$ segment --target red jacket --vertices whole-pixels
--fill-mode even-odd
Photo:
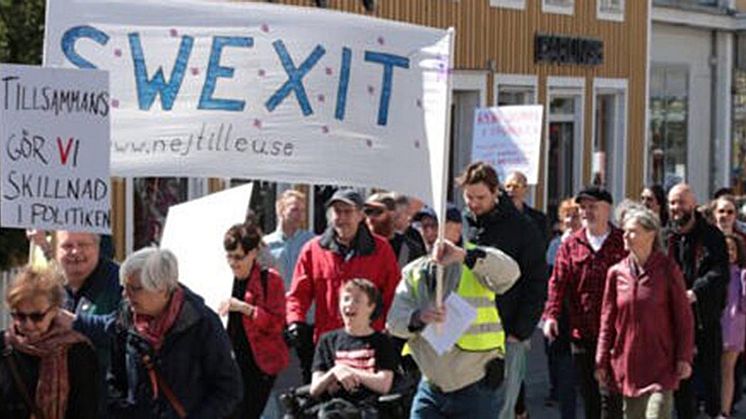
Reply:
[[[629,397],[637,397],[651,391],[676,390],[679,380],[676,374],[676,365],[679,360],[692,364],[694,344],[694,325],[692,311],[687,298],[683,276],[676,263],[662,252],[657,251],[652,253],[642,268],[634,267],[631,257],[627,257],[609,270],[603,301],[601,325],[596,357],[597,368],[605,369],[623,395]]]
[[[314,343],[325,332],[343,327],[343,323],[339,310],[338,298],[340,287],[350,279],[364,278],[373,282],[382,294],[384,305],[383,314],[373,323],[373,327],[379,331],[384,328],[385,318],[393,298],[394,292],[400,278],[400,273],[395,255],[387,240],[370,232],[366,226],[361,223],[358,234],[345,257],[334,240],[333,231],[330,227],[324,234],[306,243],[300,253],[294,272],[291,288],[287,296],[287,323],[305,322],[307,312],[312,302],[316,302],[314,337]]]
[[[598,252],[593,251],[587,238],[585,227],[579,230],[562,243],[556,257],[553,272],[549,282],[548,294],[543,317],[558,320],[563,307],[563,301],[567,295],[569,303],[569,318],[572,338],[595,344],[598,334],[602,299],[608,269],[628,255],[623,243],[622,231],[616,227],[610,226],[611,231]]]
[[[249,341],[253,355],[258,367],[268,375],[276,375],[289,365],[289,353],[283,337],[285,310],[285,294],[283,280],[276,270],[269,268],[267,272],[266,295],[261,279],[261,269],[252,269],[244,297],[245,302],[256,307],[251,317],[247,316],[241,316],[244,329]]]

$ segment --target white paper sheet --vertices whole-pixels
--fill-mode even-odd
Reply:
[[[421,334],[430,344],[439,356],[451,350],[454,345],[458,340],[469,328],[477,315],[477,310],[466,301],[455,293],[451,293],[444,303],[446,310],[446,319],[440,328],[435,324],[429,324]]]

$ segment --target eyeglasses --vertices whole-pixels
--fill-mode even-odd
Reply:
[[[366,216],[380,216],[384,211],[382,208],[370,207],[366,207],[363,211]]]
[[[230,260],[238,262],[244,259],[248,256],[248,254],[238,255],[239,254],[226,253],[226,258]]]
[[[727,209],[720,209],[716,211],[719,214],[723,214],[730,215],[735,214],[735,210]]]
[[[37,312],[27,313],[16,311],[12,311],[10,314],[13,319],[19,322],[23,323],[27,319],[31,320],[34,323],[38,323],[42,321],[52,308],[51,306],[42,312]]]

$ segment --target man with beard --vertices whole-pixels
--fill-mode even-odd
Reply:
[[[596,352],[601,316],[601,308],[608,269],[628,255],[624,247],[622,231],[610,224],[612,198],[608,191],[591,185],[580,192],[574,199],[578,205],[583,227],[562,242],[558,251],[549,285],[548,297],[544,311],[543,333],[548,339],[553,340],[558,337],[558,322],[564,308],[563,303],[567,298],[570,328],[571,352],[579,386],[583,399],[586,418],[622,418],[622,399],[620,395],[612,392],[603,382],[601,387],[594,377]]]
[[[375,233],[387,239],[393,250],[396,257],[400,270],[410,262],[417,259],[425,254],[425,249],[418,243],[412,240],[404,234],[396,231],[395,227],[396,209],[396,201],[391,195],[382,193],[375,193],[369,197],[365,204],[364,211],[366,218],[368,227]]]
[[[500,419],[513,418],[516,401],[526,372],[526,360],[530,339],[540,318],[543,304],[546,298],[546,265],[544,255],[544,244],[538,229],[532,221],[518,212],[508,196],[501,191],[496,171],[492,166],[484,162],[474,162],[467,167],[457,180],[468,208],[464,218],[466,230],[465,240],[469,243],[497,248],[510,256],[519,264],[521,276],[510,290],[496,297],[497,307],[506,332],[506,377],[504,402],[500,414]]]
[[[676,260],[683,272],[687,288],[687,294],[694,314],[695,324],[695,339],[696,353],[693,366],[693,379],[701,382],[706,413],[713,418],[720,414],[720,362],[722,351],[722,335],[720,321],[725,302],[728,279],[728,258],[724,236],[715,226],[709,224],[696,210],[696,199],[689,185],[685,184],[678,184],[671,189],[668,195],[669,215],[669,230],[666,242],[669,256]],[[675,404],[679,419],[688,419],[697,417],[697,405],[694,386],[691,379],[680,381],[679,389],[675,394]]]

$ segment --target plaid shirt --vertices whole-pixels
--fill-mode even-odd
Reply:
[[[563,301],[567,296],[569,304],[570,324],[572,338],[596,342],[599,333],[601,308],[608,269],[628,255],[623,243],[622,231],[610,225],[611,231],[598,252],[593,252],[586,235],[586,228],[581,229],[561,244],[549,283],[547,300],[543,316],[544,319],[559,319]]]

